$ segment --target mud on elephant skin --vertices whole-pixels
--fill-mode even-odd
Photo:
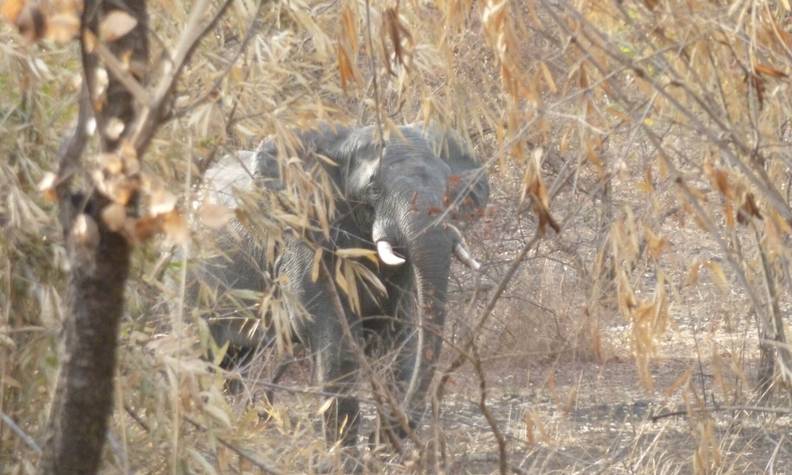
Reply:
[[[382,145],[375,127],[352,128],[326,125],[293,134],[292,146],[278,147],[274,141],[265,142],[254,152],[240,152],[221,161],[205,173],[208,199],[237,209],[237,218],[221,229],[209,230],[202,242],[222,251],[195,261],[191,268],[190,300],[195,304],[208,293],[215,297],[212,308],[201,307],[217,344],[230,343],[237,355],[272,339],[259,318],[264,312],[282,330],[290,326],[296,339],[305,344],[313,355],[316,376],[325,391],[339,394],[333,409],[325,412],[327,439],[354,445],[358,426],[358,402],[350,393],[356,381],[358,361],[342,325],[344,318],[362,348],[364,335],[376,334],[387,347],[376,351],[396,351],[392,370],[393,390],[414,425],[424,414],[426,392],[440,353],[452,254],[473,269],[479,266],[465,247],[461,232],[449,221],[454,218],[476,219],[487,204],[489,192],[487,176],[460,135],[441,127],[412,124],[393,129]],[[339,251],[350,248],[375,250],[379,263],[360,258],[385,286],[382,293],[358,283],[356,290],[336,291],[336,276],[323,271],[338,274]],[[296,189],[309,190],[330,218],[307,214],[293,198]],[[287,303],[279,310],[275,305],[262,309],[259,304],[277,299]],[[268,219],[290,213],[311,219]],[[283,229],[283,223],[303,223]]]

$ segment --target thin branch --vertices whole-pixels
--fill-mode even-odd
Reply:
[[[387,400],[388,404],[394,413],[401,427],[412,441],[416,443],[416,447],[422,445],[410,426],[408,418],[401,406],[385,383],[381,381],[378,373],[374,371],[367,358],[363,349],[357,344],[348,321],[344,316],[345,314],[341,300],[330,272],[322,259],[321,264],[321,271],[330,279],[329,288],[335,310],[338,315],[344,337],[349,344],[358,363],[363,369],[372,386],[374,399],[377,403],[377,408],[384,417],[386,415],[383,397]],[[398,452],[403,454],[403,449],[399,439],[389,427],[385,432],[388,437],[389,441]]]
[[[15,423],[11,417],[0,411],[0,420],[12,430],[17,436],[21,440],[32,450],[39,455],[43,453],[41,448],[30,435],[29,435]]]
[[[240,457],[252,463],[266,473],[277,475],[284,473],[274,467],[268,462],[263,461],[250,454],[221,437],[215,435],[215,439],[222,445],[234,452]],[[147,433],[151,432],[150,428],[143,418],[138,415],[129,405],[124,404],[124,409],[131,418]],[[185,414],[182,418],[192,425],[201,432],[208,432],[208,429]]]
[[[377,76],[376,61],[374,55],[375,50],[373,46],[370,15],[370,0],[365,0],[366,12],[366,20],[368,51],[372,76],[372,82],[374,91],[375,111],[375,117],[380,143],[380,144],[384,144],[384,133],[382,121],[382,114],[379,88]],[[380,150],[380,158],[381,160],[384,153],[384,146]]]
[[[151,106],[151,97],[148,91],[129,73],[125,67],[109,49],[101,42],[97,42],[95,46],[94,51],[120,83],[130,92],[137,102],[145,106]]]
[[[71,178],[80,165],[80,160],[87,141],[87,125],[92,115],[92,108],[90,102],[90,97],[87,84],[84,80],[80,90],[78,103],[79,107],[78,117],[72,134],[62,142],[57,154],[58,166],[56,193],[59,203],[66,204],[70,195],[69,185]],[[65,223],[63,221],[62,225],[70,223],[70,220]]]
[[[241,44],[223,71],[215,80],[212,86],[208,89],[206,93],[189,104],[178,110],[173,112],[173,118],[181,117],[205,102],[215,91],[219,90],[223,80],[227,77],[231,70],[254,37],[257,30],[256,25],[259,15],[266,0],[260,0],[256,10],[250,22],[249,26]]]
[[[286,473],[279,470],[269,463],[262,460],[250,454],[219,436],[214,436],[219,443],[235,453],[240,457],[255,465],[265,473],[275,475],[280,475]],[[208,432],[208,429],[185,414],[182,418],[202,432]]]
[[[686,410],[675,411],[656,415],[650,417],[651,422],[656,422],[664,418],[682,416],[686,416],[698,413],[736,411],[753,412],[766,413],[784,415],[788,415],[792,414],[792,409],[786,408],[761,407],[749,406],[720,406],[722,407],[710,408],[701,408]]]
[[[471,361],[479,379],[479,389],[480,393],[479,408],[489,424],[498,446],[499,462],[499,467],[501,475],[505,475],[508,470],[508,460],[506,442],[504,437],[498,426],[497,422],[489,409],[487,405],[487,388],[486,375],[483,369],[481,360],[479,356],[477,346],[474,344],[472,348],[474,359]]]
[[[166,72],[155,87],[151,104],[143,109],[138,116],[131,139],[133,145],[140,157],[150,142],[160,122],[164,119],[166,103],[186,63],[202,39],[220,20],[231,4],[233,0],[225,0],[221,6],[208,23],[201,28],[201,19],[212,4],[211,0],[199,0],[193,8],[190,16],[177,44],[176,51],[172,59],[166,60],[165,67]]]
[[[759,167],[754,166],[756,173],[737,156],[729,147],[727,142],[718,135],[727,135],[743,154],[752,155],[753,151],[709,108],[703,100],[682,81],[672,80],[669,85],[679,87],[700,106],[721,130],[720,134],[706,126],[690,109],[684,106],[637,63],[620,52],[619,48],[615,45],[597,28],[575,9],[568,9],[569,13],[578,21],[587,27],[579,30],[582,35],[595,47],[620,64],[633,70],[641,79],[651,86],[677,110],[687,118],[696,130],[706,136],[710,143],[717,146],[732,165],[736,167],[775,208],[786,220],[792,220],[792,210],[769,180],[765,171]],[[554,7],[546,0],[541,0],[547,12],[562,29],[574,39],[575,33],[571,32],[565,22],[553,11]],[[576,45],[586,54],[586,50],[575,40]],[[587,59],[596,66],[594,58]],[[605,68],[597,67],[605,75]],[[669,65],[670,71],[675,72]]]

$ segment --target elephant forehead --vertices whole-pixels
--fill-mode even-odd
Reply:
[[[429,148],[421,144],[397,142],[388,144],[382,165],[386,181],[400,176],[408,177],[428,183],[434,181],[443,184],[450,174],[450,166],[431,152]]]

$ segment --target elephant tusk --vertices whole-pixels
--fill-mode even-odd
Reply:
[[[390,266],[398,266],[403,264],[407,261],[405,259],[395,254],[392,246],[389,242],[382,240],[376,242],[376,245],[378,254],[383,263]]]
[[[467,248],[464,238],[458,228],[450,223],[446,223],[446,227],[451,233],[453,241],[455,242],[453,247],[454,255],[465,265],[474,270],[478,270],[481,268],[481,264],[476,260],[472,256]]]
[[[455,243],[453,250],[455,255],[461,262],[469,267],[474,270],[478,270],[481,268],[481,264],[473,258],[466,247],[462,241]]]

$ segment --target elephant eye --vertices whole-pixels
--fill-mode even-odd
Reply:
[[[361,229],[370,230],[374,220],[374,213],[372,208],[364,204],[360,204],[352,209],[353,218],[357,226]]]
[[[381,186],[375,183],[369,183],[366,188],[366,198],[369,202],[373,202],[378,200],[382,197],[384,192]]]

